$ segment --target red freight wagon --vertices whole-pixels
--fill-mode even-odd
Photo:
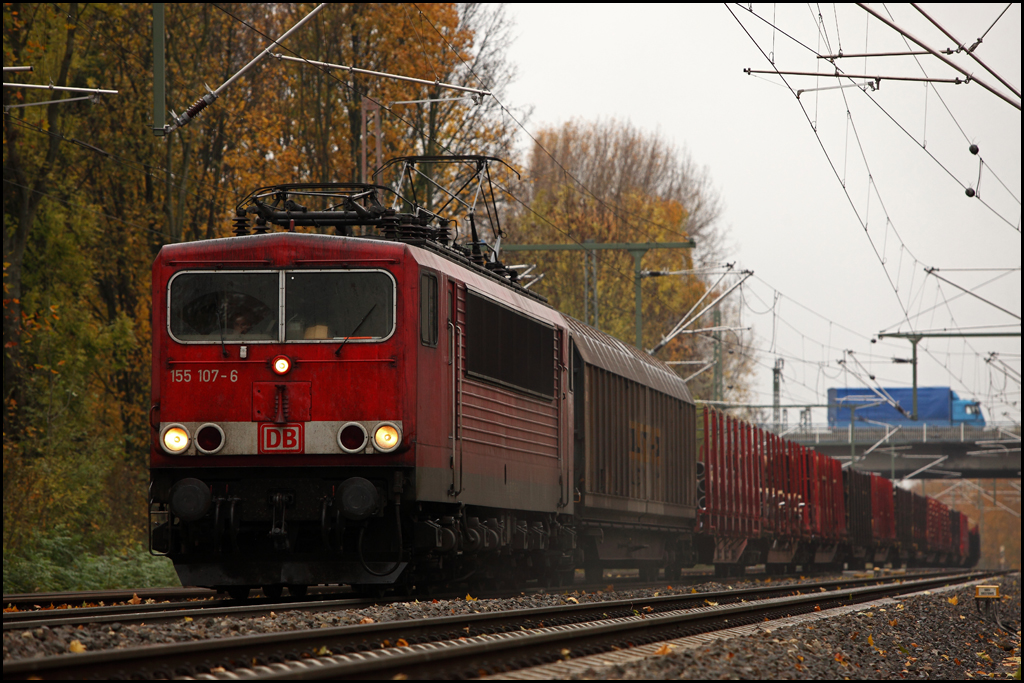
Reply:
[[[744,422],[705,407],[703,418],[703,436],[702,459],[705,475],[705,507],[701,513],[701,530],[705,543],[705,561],[712,561],[723,567],[738,569],[750,542],[760,537],[762,520],[762,457],[766,444],[760,430]],[[768,500],[789,501],[789,494],[774,490]],[[796,519],[792,519],[793,527],[797,528]],[[730,569],[723,569],[721,573],[729,573]]]
[[[927,498],[927,530],[928,550],[929,554],[945,554],[952,552],[952,539],[949,510],[948,506],[935,499]]]
[[[737,571],[742,564],[764,562],[770,572],[780,572],[796,564],[830,564],[835,561],[840,543],[847,533],[840,462],[727,415],[705,408],[702,453],[706,507],[700,513],[706,561],[713,561],[722,574]]]

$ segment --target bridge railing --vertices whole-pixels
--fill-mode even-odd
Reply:
[[[902,425],[888,428],[872,425],[845,426],[813,425],[796,426],[766,423],[757,426],[804,445],[850,443],[871,445],[881,441],[885,444],[926,443],[948,443],[952,442],[971,443],[990,441],[1021,440],[1021,426],[1013,423],[996,423],[981,427],[970,425],[928,424]]]

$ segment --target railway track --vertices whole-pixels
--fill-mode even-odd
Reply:
[[[206,589],[176,589],[182,596],[176,601],[84,607],[69,609],[32,609],[3,613],[3,632],[43,627],[76,626],[82,624],[119,624],[164,623],[188,617],[253,617],[298,610],[312,612],[358,609],[374,605],[406,601],[407,597],[398,596],[375,598],[356,596],[341,588],[325,586],[311,589],[307,596],[284,601],[264,598],[243,602],[225,598],[221,595]],[[619,577],[610,582],[574,586],[573,590],[592,592],[614,586],[621,590],[634,590],[646,588],[664,588],[669,582],[640,582],[633,579]],[[710,573],[704,572],[691,574],[675,584],[683,586],[710,578]],[[482,598],[496,598],[509,597],[509,591],[472,591]],[[459,590],[430,595],[440,599],[456,599],[463,594]],[[934,571],[918,574],[900,575],[903,579],[929,577]],[[107,591],[93,594],[124,596],[124,591]],[[175,595],[168,591],[157,595]],[[66,598],[74,594],[56,594]],[[536,591],[545,590],[537,586]]]
[[[357,595],[347,587],[333,586],[310,587],[307,596],[282,600],[259,596],[247,601],[237,601],[210,589],[146,589],[135,591],[95,591],[9,595],[4,597],[4,608],[15,607],[15,611],[5,611],[3,617],[3,631],[9,630],[70,625],[115,623],[128,624],[165,622],[186,617],[213,616],[252,617],[293,610],[316,612],[340,609],[355,609],[376,604],[404,601],[410,598],[398,595],[386,597],[370,597]],[[628,577],[613,577],[600,584],[572,586],[572,590],[597,591],[616,585],[621,590],[665,587],[669,582],[644,582]],[[681,586],[701,582],[712,576],[711,572],[693,572],[674,584]],[[510,591],[474,590],[481,598],[507,597]],[[430,598],[457,599],[464,591],[450,591],[431,593]],[[526,587],[527,592],[540,592],[548,589],[541,586]]]
[[[456,677],[473,676],[698,633],[981,578],[987,574],[976,572],[905,580],[858,579],[783,586],[761,586],[745,589],[588,603],[503,612],[486,612],[454,616],[243,636],[4,662],[4,677],[79,678],[158,678],[187,676],[292,678],[389,677],[401,674],[411,677]]]

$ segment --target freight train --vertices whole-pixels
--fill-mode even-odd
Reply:
[[[978,558],[978,537],[963,515],[873,475],[841,469],[839,462],[730,417],[698,406],[680,377],[661,361],[550,307],[493,256],[486,257],[470,212],[471,241],[456,245],[445,218],[401,194],[389,208],[381,201],[390,189],[370,184],[290,185],[261,188],[238,205],[233,237],[164,246],[153,263],[150,551],[171,557],[183,585],[217,587],[240,599],[259,586],[270,596],[303,594],[311,584],[349,584],[365,590],[414,589],[471,581],[494,585],[570,583],[578,566],[595,579],[607,568],[636,568],[644,578],[677,576],[683,567],[712,563],[719,574],[741,573],[746,565],[765,564],[769,571],[831,569],[870,562],[912,565],[972,565]],[[496,160],[485,157],[459,157],[479,170]],[[403,159],[403,169],[424,159]]]

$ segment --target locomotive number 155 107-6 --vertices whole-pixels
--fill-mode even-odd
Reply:
[[[199,369],[194,372],[190,369],[178,369],[171,371],[171,381],[176,383],[181,382],[188,383],[193,381],[193,377],[199,382],[212,382],[228,380],[231,382],[236,382],[238,378],[238,370],[232,370],[228,372],[214,368],[212,369]]]

